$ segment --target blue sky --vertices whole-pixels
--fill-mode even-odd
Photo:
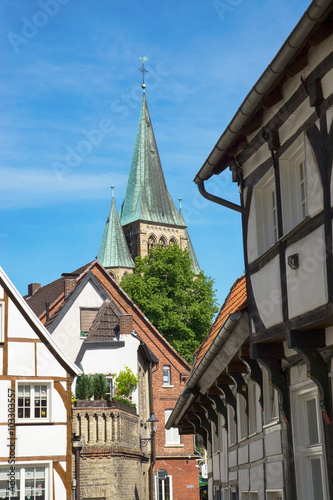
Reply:
[[[201,269],[214,278],[219,304],[223,302],[233,282],[244,270],[240,215],[203,199],[199,194],[193,179],[248,92],[275,55],[308,6],[304,0],[214,0],[123,1],[105,0],[3,0],[0,7],[1,51],[1,74],[0,78],[2,151],[0,157],[0,264],[22,294],[27,293],[27,283],[35,282],[47,283],[96,258],[110,204],[111,184],[115,185],[115,195],[118,211],[124,197],[139,116],[142,93],[139,57],[147,56],[147,100],[168,189],[177,206],[181,196],[184,214]],[[237,188],[228,174],[211,181],[210,191],[236,202],[240,201]]]

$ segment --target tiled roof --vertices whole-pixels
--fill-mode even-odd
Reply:
[[[120,213],[120,219],[122,226],[140,220],[184,227],[184,223],[167,189],[156,142],[146,102],[145,92],[143,98],[138,127],[128,182],[124,201]]]
[[[25,297],[26,301],[37,317],[41,318],[40,317],[45,311],[45,303],[48,302],[50,306],[58,301],[64,297],[65,279],[70,276],[67,273],[66,277],[64,276],[38,289],[33,295],[29,297]],[[69,274],[75,278],[77,278],[92,264],[90,262]]]
[[[97,256],[98,261],[106,268],[122,267],[135,269],[135,266],[129,251],[123,229],[121,225],[114,198],[113,189],[112,190],[112,199],[110,211],[106,224]]]
[[[219,312],[211,329],[206,338],[200,347],[196,352],[197,359],[197,363],[201,360],[204,355],[223,326],[230,314],[243,311],[247,308],[247,295],[245,274],[236,280]]]
[[[84,342],[99,342],[112,341],[116,338],[119,331],[119,316],[117,313],[110,300],[106,300],[102,305],[96,316],[96,317],[90,329],[87,337]]]

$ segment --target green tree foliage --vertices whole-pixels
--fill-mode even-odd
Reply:
[[[92,397],[94,393],[93,380],[92,376],[84,374],[79,377],[78,378],[76,384],[76,398],[80,400],[90,400]]]
[[[213,280],[202,272],[195,276],[191,267],[191,259],[188,250],[183,251],[176,245],[171,245],[167,249],[159,245],[150,251],[149,255],[143,258],[137,257],[135,262],[136,268],[133,274],[124,275],[121,285],[125,291],[140,308],[159,331],[170,343],[190,364],[193,360],[193,353],[201,344],[211,325],[213,319],[218,309],[213,284]]]
[[[123,396],[129,398],[132,392],[136,389],[138,382],[138,377],[134,375],[130,368],[126,366],[124,370],[119,373],[115,380],[116,394],[119,396]]]
[[[98,374],[98,373],[93,376],[94,400],[105,399],[108,391],[108,382],[106,376],[103,374]]]

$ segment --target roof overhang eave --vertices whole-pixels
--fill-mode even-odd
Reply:
[[[177,426],[180,422],[183,416],[190,407],[196,398],[198,393],[197,389],[200,380],[206,372],[210,369],[213,360],[241,320],[243,316],[243,312],[235,312],[237,313],[230,314],[212,343],[209,348],[205,353],[203,357],[195,368],[191,373],[188,379],[185,389],[178,399],[176,404],[166,424],[166,429]]]
[[[332,0],[313,0],[309,7],[283,45],[271,63],[248,94],[236,113],[234,117],[218,141],[207,159],[200,170],[195,176],[194,181],[197,185],[210,178],[215,173],[214,170],[224,170],[223,166],[219,168],[230,147],[240,133],[247,120],[256,110],[262,99],[269,91],[285,70],[287,65],[304,42],[311,31],[318,22],[324,15]]]

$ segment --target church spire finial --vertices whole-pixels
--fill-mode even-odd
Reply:
[[[145,73],[149,71],[145,69],[144,64],[147,59],[147,57],[143,57],[142,59],[140,56],[140,59],[142,63],[142,67],[138,69],[138,70],[142,72],[143,80],[142,86],[144,92],[146,87],[145,80]]]
[[[182,206],[181,208],[181,203],[182,199],[180,196],[179,201],[179,208],[181,211]]]
[[[114,185],[111,185],[112,195],[112,200],[114,197]]]

